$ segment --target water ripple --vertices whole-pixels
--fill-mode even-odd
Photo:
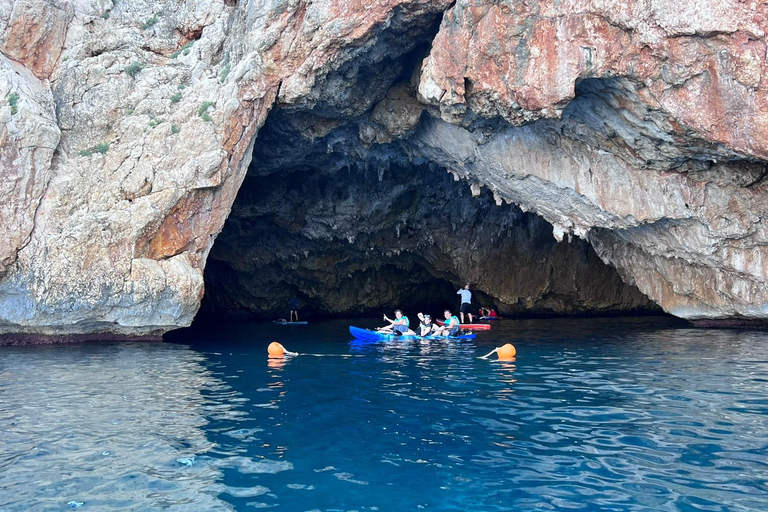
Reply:
[[[263,349],[276,333],[250,328],[239,340],[213,342],[196,346],[129,344],[4,349],[0,359],[0,511],[95,510],[249,510],[256,508],[329,511],[368,510],[508,511],[555,510],[640,512],[721,510],[731,512],[763,512],[768,491],[768,364],[765,360],[768,338],[760,333],[656,328],[605,320],[606,324],[548,321],[542,323],[505,321],[473,342],[351,344],[333,322],[284,342],[294,351],[329,355],[267,363]],[[481,361],[478,357],[507,340],[519,346],[515,362]]]

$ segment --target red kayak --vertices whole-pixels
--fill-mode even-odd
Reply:
[[[460,329],[483,330],[490,330],[492,325],[483,323],[482,324],[478,323],[479,324],[471,323],[464,323],[460,325]],[[440,325],[445,325],[445,321],[441,320],[435,320]]]

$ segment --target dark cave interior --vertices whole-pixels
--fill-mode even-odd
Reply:
[[[488,306],[507,316],[593,315],[659,313],[658,307],[599,258],[587,241],[576,238],[555,241],[552,226],[540,217],[498,200],[485,188],[475,189],[438,164],[415,156],[408,143],[423,117],[438,115],[419,102],[416,91],[422,62],[438,29],[441,15],[431,12],[418,27],[403,27],[394,22],[364,51],[355,51],[299,102],[276,104],[257,137],[249,170],[225,226],[211,250],[205,269],[205,293],[199,317],[279,318],[287,315],[290,298],[298,297],[301,311],[309,318],[376,315],[394,308],[439,310],[458,307],[457,289],[468,282],[474,294],[473,307]],[[623,92],[622,85],[588,81],[580,87],[581,100],[565,111],[563,125],[576,137],[593,136],[600,127],[590,125],[580,111],[599,100],[600,87]],[[467,117],[468,129],[483,132],[505,124],[504,120]]]

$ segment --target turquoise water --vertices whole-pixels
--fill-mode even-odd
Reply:
[[[304,327],[285,327],[264,323],[177,334],[169,344],[92,344],[38,347],[0,347],[0,511],[112,510],[241,511],[272,507],[286,511],[542,511],[766,511],[768,504],[768,332],[681,329],[661,319],[574,320],[502,321],[474,340],[459,342],[352,343],[344,321],[325,322]],[[495,347],[511,340],[519,351],[514,363],[477,359]],[[281,363],[267,363],[266,345],[274,339],[302,355]]]

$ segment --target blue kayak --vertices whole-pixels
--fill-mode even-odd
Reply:
[[[279,325],[289,325],[287,326],[296,325],[306,325],[309,323],[305,321],[290,322],[286,321],[274,320],[273,323]]]
[[[398,335],[382,333],[373,330],[350,326],[349,331],[355,338],[370,341],[387,341],[410,340],[450,340],[473,339],[477,336],[473,333],[454,336],[428,336]]]

